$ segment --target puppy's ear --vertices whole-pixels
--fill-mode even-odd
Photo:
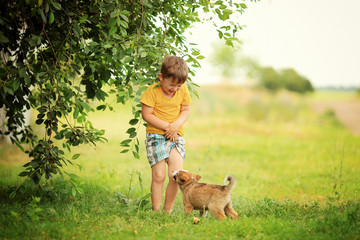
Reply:
[[[201,176],[200,175],[196,175],[194,176],[197,181],[200,180]]]
[[[181,181],[182,182],[184,183],[189,180],[189,176],[186,174],[182,174],[179,176]]]

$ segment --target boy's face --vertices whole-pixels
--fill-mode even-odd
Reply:
[[[158,76],[160,80],[160,86],[165,94],[167,96],[168,96],[172,97],[175,93],[176,91],[180,90],[183,84],[184,83],[179,83],[171,78],[163,78],[162,74],[160,72]]]

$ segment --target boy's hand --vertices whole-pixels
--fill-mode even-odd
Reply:
[[[175,133],[175,134],[170,137],[169,137],[171,142],[176,143],[177,141],[177,133]]]
[[[167,124],[164,130],[166,134],[166,132],[170,129],[170,123],[167,123]]]
[[[170,123],[165,130],[165,137],[169,139],[173,142],[175,143],[177,140],[177,133],[179,129],[179,128],[180,127],[175,124],[174,123]]]

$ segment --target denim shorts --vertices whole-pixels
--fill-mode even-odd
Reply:
[[[173,147],[176,147],[183,159],[185,159],[185,140],[182,136],[178,135],[178,139],[177,139],[176,143],[171,142],[170,139],[166,139],[164,135],[152,133],[147,133],[145,142],[148,160],[151,167],[157,163],[163,160],[167,161],[171,151]]]

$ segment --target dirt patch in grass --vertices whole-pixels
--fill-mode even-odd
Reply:
[[[354,100],[350,101],[338,101],[318,102],[314,102],[312,105],[313,109],[317,112],[321,114],[325,112],[326,110],[330,109],[334,111],[336,115],[337,118],[356,136],[360,136],[360,101]]]

